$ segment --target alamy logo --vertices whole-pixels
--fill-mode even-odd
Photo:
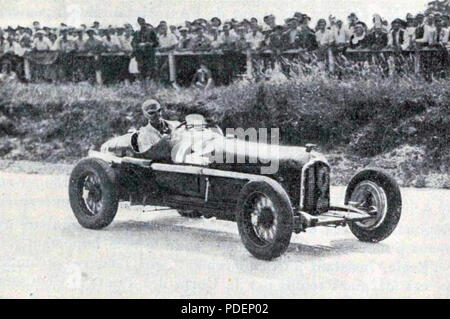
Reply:
[[[204,165],[215,163],[218,164],[260,164],[260,173],[269,175],[277,173],[279,168],[279,128],[274,128],[270,129],[270,135],[267,128],[250,128],[246,129],[240,128],[227,128],[224,135],[217,131],[209,129],[194,128],[180,135],[172,149],[172,160],[176,163],[188,163]]]

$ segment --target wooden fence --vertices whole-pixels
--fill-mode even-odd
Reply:
[[[215,50],[213,51],[181,51],[157,52],[156,55],[160,57],[167,57],[168,61],[170,82],[177,83],[176,58],[191,56],[220,56],[226,54],[223,50]],[[246,62],[245,64],[246,68],[245,73],[250,79],[253,75],[254,67],[254,57],[264,55],[273,55],[273,52],[269,50],[257,51],[248,50],[240,53]],[[421,64],[423,60],[422,55],[432,52],[443,52],[433,48],[424,48],[419,50],[401,51],[401,54],[413,56],[414,62],[414,73],[421,73],[422,66]],[[352,50],[347,48],[345,55],[351,58],[352,55],[357,54],[360,56],[365,56],[366,61],[373,57],[382,54],[391,55],[400,53],[390,49],[375,50],[365,49]],[[89,53],[84,53],[76,54],[77,57],[82,57],[91,58],[98,62],[102,57],[115,56],[131,57],[131,53],[119,52],[117,53],[103,53],[99,54]],[[327,64],[330,72],[334,72],[335,68],[336,59],[334,54],[332,48],[329,48],[327,54]],[[31,72],[30,61],[25,55],[24,60],[24,72],[26,80],[32,80]],[[302,49],[282,51],[282,55],[288,55],[292,56],[299,55],[308,51]],[[95,68],[95,77],[96,81],[99,85],[103,85],[103,77],[101,68]],[[394,67],[391,62],[389,65],[389,73],[394,74]]]

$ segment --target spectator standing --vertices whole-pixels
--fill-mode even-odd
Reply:
[[[102,41],[105,48],[108,52],[115,52],[119,51],[120,47],[120,44],[117,38],[112,34],[111,34],[109,29],[105,29],[103,33]]]
[[[410,43],[414,43],[413,42],[415,38],[416,27],[415,26],[415,20],[412,14],[410,13],[408,13],[406,17],[406,26],[405,30],[407,38]]]
[[[352,36],[354,34],[356,25],[359,20],[356,14],[355,13],[351,13],[347,18],[348,22],[348,24],[345,30],[346,34],[347,41],[350,41],[350,39]]]
[[[367,35],[367,45],[373,50],[380,50],[384,48],[388,45],[388,36],[387,31],[386,33],[384,29],[381,25],[379,26],[375,26],[373,30]]]
[[[45,37],[45,32],[41,30],[37,30],[35,34],[36,37],[33,42],[32,46],[33,50],[40,51],[49,51],[52,47],[53,45],[47,37]]]
[[[191,38],[189,34],[188,36],[188,28],[184,27],[183,27],[179,29],[180,34],[180,38],[178,44],[178,50],[185,50],[189,49],[190,45]]]
[[[284,44],[284,49],[294,49],[299,47],[300,46],[298,38],[299,31],[298,30],[298,20],[295,18],[290,18],[285,21],[287,25],[287,30],[283,32],[282,39],[282,40]]]
[[[84,46],[85,39],[84,38],[84,31],[81,29],[76,29],[74,33],[75,33],[75,38],[74,36],[73,42],[77,51],[82,51]]]
[[[324,19],[320,19],[317,24],[316,32],[315,33],[316,39],[319,49],[325,49],[331,44],[333,39],[331,35],[331,31],[330,30],[326,28],[326,20]]]
[[[403,28],[405,25],[404,21],[400,19],[395,19],[391,24],[392,27],[390,33],[389,31],[388,40],[388,46],[396,51],[406,50],[408,48],[409,44],[406,34],[405,30]]]
[[[152,75],[154,71],[155,61],[155,49],[159,44],[157,36],[155,32],[147,26],[145,19],[141,18],[138,18],[138,23],[140,26],[140,30],[135,32],[132,42],[133,54],[136,59],[141,78],[145,79]]]
[[[54,46],[53,45],[54,50],[63,52],[68,53],[70,53],[76,50],[76,46],[75,42],[69,39],[68,34],[68,29],[64,27],[65,28],[61,28],[60,33],[61,34],[59,38],[55,41]]]
[[[423,26],[423,35],[420,39],[416,37],[416,43],[417,43],[421,46],[428,46],[433,44],[436,37],[436,29],[434,25],[434,15],[430,13],[427,17],[426,22]]]
[[[253,50],[257,50],[261,48],[265,38],[263,34],[259,31],[259,27],[257,23],[252,23],[251,26],[251,31],[246,35],[246,39],[249,44],[251,49]]]
[[[191,50],[198,51],[206,50],[210,48],[210,41],[205,35],[203,26],[200,25],[193,29],[195,34],[192,38],[189,44]]]
[[[95,29],[91,28],[90,28],[86,31],[88,38],[83,43],[82,51],[86,52],[95,53],[96,53],[103,50],[104,48],[103,43],[99,40]]]
[[[366,48],[368,45],[366,35],[366,25],[362,22],[358,22],[354,25],[353,29],[353,33],[350,37],[350,41],[349,42],[350,48],[355,49],[359,49]]]
[[[221,44],[222,48],[227,49],[232,49],[234,46],[237,39],[237,37],[235,34],[231,33],[230,26],[227,24],[226,23],[223,27],[222,32],[224,32],[220,35],[219,40]]]
[[[173,50],[177,47],[178,43],[178,41],[176,37],[173,33],[168,33],[168,28],[166,24],[161,24],[159,27],[159,36],[158,34],[159,47],[160,51],[165,52],[172,50]]]
[[[345,46],[347,42],[346,37],[345,29],[344,29],[342,20],[337,20],[335,25],[331,30],[331,37],[333,42],[336,46],[336,47],[340,48]]]

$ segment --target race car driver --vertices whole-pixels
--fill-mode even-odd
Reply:
[[[162,116],[163,110],[159,102],[153,99],[148,99],[142,105],[143,116],[148,120],[148,124],[140,129],[136,137],[136,141],[132,141],[133,146],[137,152],[141,154],[146,158],[153,159],[170,157],[171,147],[171,135],[176,128],[181,124],[177,121],[171,121],[165,120]]]

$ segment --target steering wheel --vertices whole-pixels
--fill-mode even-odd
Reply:
[[[188,123],[186,121],[182,121],[175,129],[175,130],[181,128],[181,127],[186,125]]]

